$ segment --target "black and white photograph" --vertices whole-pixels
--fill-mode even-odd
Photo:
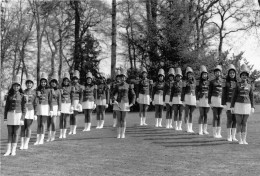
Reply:
[[[0,176],[8,176],[147,176],[260,176],[260,0],[0,0],[1,55],[0,70]]]

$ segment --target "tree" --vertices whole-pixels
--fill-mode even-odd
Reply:
[[[117,10],[116,12],[117,7],[116,0],[112,0],[112,29],[111,35],[112,35],[111,53],[111,78],[114,79],[115,77],[116,60],[116,49],[117,45],[116,41],[117,33],[117,22],[116,18]]]

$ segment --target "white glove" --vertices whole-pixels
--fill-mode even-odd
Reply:
[[[58,111],[57,114],[57,116],[60,116],[61,115],[61,111]]]
[[[36,121],[37,119],[37,115],[34,115],[34,119],[32,119]]]
[[[255,112],[255,108],[251,108],[251,113],[253,114]]]
[[[226,111],[227,108],[227,105],[223,105],[223,107]]]
[[[94,110],[96,108],[96,104],[94,104],[93,107]]]
[[[150,102],[152,102],[152,99],[150,97]]]
[[[234,114],[234,108],[230,108],[231,113]]]
[[[23,126],[24,124],[24,120],[22,118],[20,121],[20,125]]]
[[[4,124],[7,124],[7,119],[4,119]]]
[[[83,111],[82,106],[83,105],[79,104],[77,105],[78,109],[78,112],[82,112]]]
[[[53,115],[53,111],[49,111],[51,112],[49,113],[52,118]]]
[[[130,104],[129,107],[132,107],[133,105],[134,104]]]
[[[152,101],[152,105],[155,105],[155,103],[156,102]]]
[[[108,108],[108,104],[107,105],[106,103],[105,108]]]
[[[136,101],[137,102],[139,103],[139,98],[137,98]]]
[[[199,107],[199,101],[197,99],[196,104],[196,106]]]
[[[72,105],[70,108],[70,112],[73,112],[74,111],[74,107]]]
[[[166,104],[167,103],[163,102],[163,106],[166,106]]]
[[[114,104],[118,105],[118,102],[116,101],[114,101]]]

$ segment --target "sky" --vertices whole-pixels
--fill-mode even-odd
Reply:
[[[244,52],[244,56],[250,64],[254,65],[254,69],[256,69],[260,70],[260,36],[257,38],[254,32],[250,31],[251,32],[239,32],[229,36],[224,42],[225,44],[222,51],[231,49],[230,52],[231,53],[237,54],[241,52]],[[106,74],[110,74],[110,70],[111,64],[110,60],[111,58],[110,52],[106,59],[102,61],[100,67],[100,71],[106,73]],[[253,0],[256,5],[255,7],[259,10],[260,10],[257,0]],[[118,61],[117,66],[119,66],[123,64],[123,62],[122,61]],[[106,3],[112,4],[112,0],[105,0],[103,0],[108,2]],[[121,0],[117,0],[117,2],[119,1]]]

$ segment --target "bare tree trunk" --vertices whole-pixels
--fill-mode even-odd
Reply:
[[[59,40],[60,38],[59,47],[59,62],[60,60],[59,65],[59,70],[58,72],[59,76],[60,81],[62,76],[62,74],[61,76],[62,70],[63,61],[62,56],[62,31],[63,30],[59,29]]]
[[[116,40],[117,33],[117,29],[116,12],[116,0],[112,0],[112,34],[111,32],[112,37],[111,54],[111,78],[114,79],[115,77],[116,61],[116,49],[117,45]]]
[[[131,51],[131,43],[129,33],[129,28],[128,30],[129,26],[127,26],[126,29],[127,38],[128,50],[129,60],[130,64],[130,68],[133,69],[133,61]]]
[[[80,64],[79,52],[80,48],[79,34],[80,32],[80,22],[79,5],[80,1],[74,1],[75,15],[75,30],[74,32],[75,42],[74,59],[74,68],[75,70],[79,70]]]

